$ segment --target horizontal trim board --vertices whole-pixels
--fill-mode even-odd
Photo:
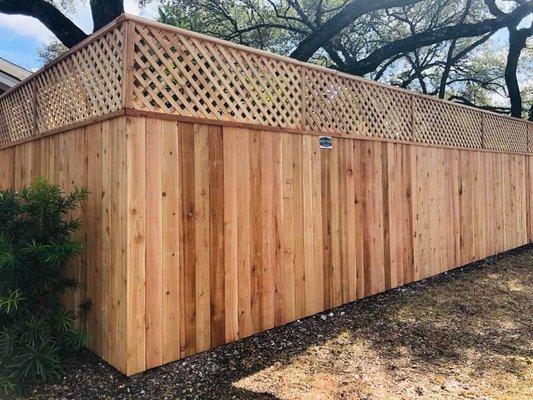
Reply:
[[[409,141],[367,136],[347,136],[340,134],[317,131],[289,128],[270,127],[271,126],[210,119],[195,117],[190,117],[153,111],[149,111],[126,108],[125,115],[133,117],[138,117],[155,118],[164,120],[195,123],[228,127],[245,128],[253,130],[279,132],[317,136],[329,136],[340,139],[369,141],[402,144],[414,146],[434,148],[451,149],[479,152],[484,152],[504,154],[531,155],[528,153],[524,153],[510,152],[498,150],[465,148],[423,143]]]
[[[146,111],[129,108],[123,108],[123,109],[76,124],[63,127],[23,141],[15,142],[0,149],[0,150],[9,148],[46,137],[91,125],[95,123],[122,116],[156,118],[169,121],[198,123],[209,125],[243,128],[262,131],[267,130],[275,132],[284,132],[303,135],[324,136],[329,136],[340,139],[370,141],[402,144],[414,146],[433,148],[454,149],[467,151],[482,152],[505,154],[530,155],[530,153],[521,153],[501,151],[499,150],[463,148],[398,140],[365,136],[347,137],[340,134],[333,134],[316,131],[286,128],[280,128],[228,121],[213,120],[196,117],[190,117],[151,111]]]

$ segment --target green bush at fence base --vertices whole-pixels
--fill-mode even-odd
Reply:
[[[39,178],[28,187],[19,191],[7,190],[0,191],[0,394],[26,389],[36,382],[44,382],[60,372],[62,357],[81,348],[86,342],[86,334],[76,326],[75,322],[83,308],[77,313],[64,307],[61,302],[61,295],[68,290],[77,290],[79,286],[78,280],[66,272],[66,266],[82,249],[82,244],[72,238],[72,234],[80,227],[80,221],[71,215],[87,197],[87,189],[77,189],[67,194],[62,193],[59,187]]]

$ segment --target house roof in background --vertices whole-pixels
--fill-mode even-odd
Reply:
[[[7,60],[0,57],[0,72],[8,75],[14,78],[19,81],[23,80],[33,73],[32,72]]]

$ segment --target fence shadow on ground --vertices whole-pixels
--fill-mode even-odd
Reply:
[[[96,391],[107,393],[113,398],[196,398],[277,399],[275,395],[245,388],[237,382],[272,368],[279,370],[289,366],[314,347],[328,346],[329,342],[343,338],[342,346],[346,349],[356,343],[362,343],[379,357],[386,366],[392,365],[406,355],[412,363],[426,367],[430,371],[466,363],[467,359],[481,355],[474,364],[478,370],[518,370],[521,366],[513,361],[518,357],[533,357],[529,346],[532,327],[531,307],[532,277],[525,272],[524,258],[533,259],[532,245],[522,248],[488,260],[470,265],[433,278],[337,308],[330,318],[327,312],[268,331],[237,342],[150,370],[136,377],[128,379],[88,352],[69,362],[67,377],[74,392],[76,384],[71,376],[90,375],[98,381]],[[499,356],[497,364],[490,361]],[[50,388],[41,391],[45,395]],[[328,357],[337,357],[333,352]]]

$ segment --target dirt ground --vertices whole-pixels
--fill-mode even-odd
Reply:
[[[530,246],[417,283],[347,305],[229,345],[151,370],[133,379],[126,378],[88,352],[68,361],[67,372],[56,382],[35,389],[28,398],[37,399],[332,399],[533,399],[533,247]]]

